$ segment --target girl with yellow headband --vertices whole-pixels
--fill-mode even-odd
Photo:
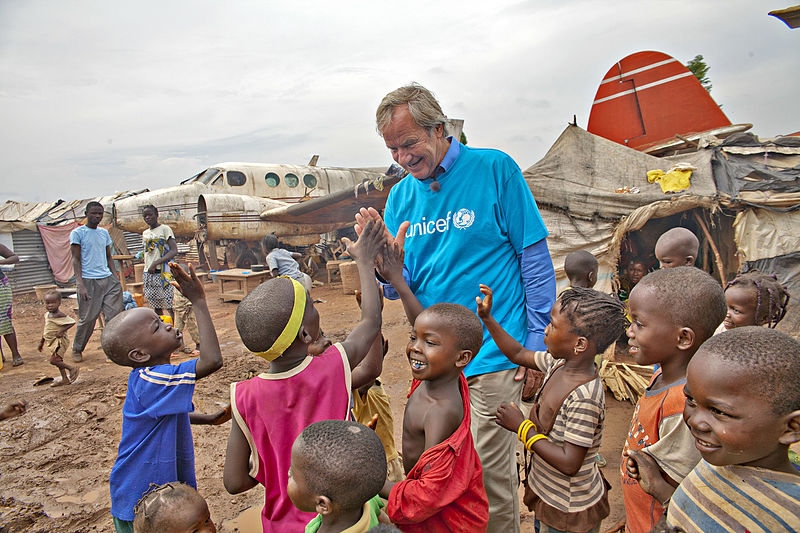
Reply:
[[[374,280],[375,258],[384,245],[384,226],[381,222],[368,225],[355,243],[346,239],[347,251],[356,261],[361,281],[362,301],[362,319],[343,342],[334,344],[317,356],[309,354],[309,348],[318,344],[322,335],[319,323],[319,314],[307,292],[298,281],[285,277],[274,278],[263,283],[242,300],[236,312],[236,327],[247,349],[270,362],[269,370],[249,380],[230,385],[233,420],[227,450],[223,479],[226,489],[232,494],[243,492],[260,483],[265,487],[265,504],[261,514],[263,532],[300,531],[316,515],[296,510],[287,493],[292,444],[305,427],[320,420],[349,418],[351,398],[351,370],[362,361],[380,330],[381,320],[378,290]]]

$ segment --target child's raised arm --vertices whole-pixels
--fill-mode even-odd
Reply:
[[[493,292],[487,285],[480,284],[480,291],[484,296],[482,301],[480,296],[476,296],[477,310],[477,314],[481,319],[500,350],[510,361],[518,365],[539,370],[535,362],[534,356],[535,352],[527,349],[504,330],[491,314]]]
[[[170,263],[170,269],[175,280],[172,284],[192,303],[200,338],[200,352],[196,367],[196,379],[201,379],[220,369],[223,363],[220,347],[207,304],[203,287],[191,264],[188,273],[175,263]]]
[[[356,390],[368,385],[372,385],[382,372],[383,362],[385,356],[388,350],[388,343],[380,332],[373,341],[367,354],[361,362],[352,370],[351,377],[351,389]],[[356,290],[355,298],[361,308],[361,290]],[[381,303],[381,311],[383,308],[383,296],[379,290],[379,295]]]
[[[409,323],[413,325],[417,316],[422,312],[423,308],[418,300],[409,287],[403,275],[403,269],[404,251],[400,244],[396,242],[385,246],[379,257],[378,268],[380,275],[394,287],[401,299]]]
[[[342,343],[350,363],[352,369],[358,365],[368,352],[373,341],[380,331],[381,323],[381,309],[377,286],[374,279],[374,266],[376,257],[384,245],[384,226],[382,221],[370,221],[363,230],[355,243],[348,239],[344,239],[347,246],[347,251],[356,261],[360,278],[362,297],[362,312],[361,319],[350,334]]]

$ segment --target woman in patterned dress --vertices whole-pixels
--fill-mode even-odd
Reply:
[[[13,359],[13,366],[18,366],[24,364],[18,349],[16,336],[12,321],[12,293],[8,279],[4,272],[0,271],[0,335],[2,335],[11,351]],[[8,265],[17,263],[19,260],[18,256],[6,246],[0,244],[0,265]],[[4,365],[0,361],[0,369]],[[6,358],[2,355],[2,361]]]
[[[164,310],[174,319],[173,312],[173,288],[170,283],[172,277],[169,271],[168,263],[177,255],[177,247],[172,228],[158,223],[158,209],[152,205],[146,205],[142,211],[143,220],[150,226],[143,233],[144,258],[143,289],[146,298],[157,314],[162,315]]]

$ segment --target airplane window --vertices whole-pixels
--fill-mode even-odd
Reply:
[[[204,171],[196,176],[189,181],[196,181],[205,184],[209,184],[212,180],[219,172],[219,170],[214,168],[209,168]]]
[[[287,186],[291,187],[295,187],[299,184],[299,179],[295,174],[291,173],[287,173],[284,178],[284,180]]]
[[[309,174],[305,174],[303,178],[303,181],[306,187],[313,188],[317,186],[317,178],[313,175]]]
[[[227,181],[228,185],[233,186],[243,186],[246,182],[246,178],[245,174],[239,171],[232,170],[227,172]]]
[[[276,187],[280,184],[280,179],[278,175],[274,172],[270,172],[265,175],[265,179],[266,183],[269,187]]]

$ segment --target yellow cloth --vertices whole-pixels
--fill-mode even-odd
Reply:
[[[50,316],[50,312],[46,312],[44,316],[45,324],[42,336],[45,341],[43,349],[49,356],[57,352],[62,355],[65,354],[69,344],[69,339],[66,334],[60,338],[55,335],[65,326],[71,325],[75,324],[75,320],[69,316],[55,318]]]
[[[394,437],[394,426],[389,397],[382,385],[378,382],[369,388],[364,398],[357,390],[353,396],[353,414],[356,421],[363,424],[368,423],[374,414],[379,415],[375,431],[383,444],[387,460],[387,478],[391,481],[399,481],[405,478],[403,471],[402,461],[396,448]]]
[[[664,193],[671,192],[678,192],[690,188],[690,178],[692,174],[692,169],[673,168],[666,172],[660,169],[652,170],[647,172],[647,178],[649,183],[657,182]]]

